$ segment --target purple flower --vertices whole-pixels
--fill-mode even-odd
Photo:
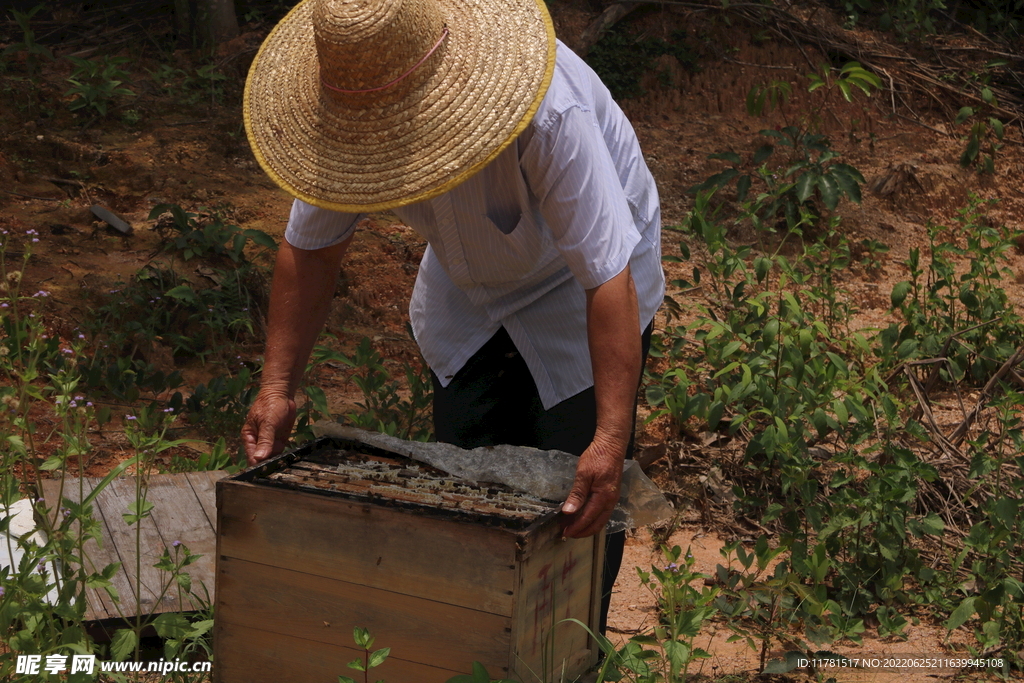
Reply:
[[[73,408],[77,407],[77,403],[73,400],[69,402],[69,407]]]
[[[31,242],[35,243],[39,242],[39,239],[37,238],[32,238]]]
[[[2,598],[6,591],[4,587],[0,586],[0,598],[1,596]]]
[[[665,567],[665,571],[675,571],[678,567],[679,566],[675,563],[671,563]]]
[[[85,335],[80,333],[79,335],[78,333],[78,338],[80,339],[84,339],[86,338]]]
[[[180,541],[176,540],[174,542],[173,540],[172,546],[176,548],[182,545]]]
[[[93,407],[93,403],[91,402],[87,402],[86,405],[88,407]]]
[[[125,419],[134,421],[135,420],[137,419],[136,416],[132,415],[127,415],[126,414]]]
[[[0,303],[0,307],[5,308],[9,307],[9,304],[7,303],[2,303],[1,305]]]
[[[66,508],[63,508],[62,511],[63,516],[68,517],[71,513],[70,509]]]
[[[174,412],[174,409],[169,407],[169,408],[164,409],[162,412],[166,413],[170,413]]]

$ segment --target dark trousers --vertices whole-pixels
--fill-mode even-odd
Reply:
[[[467,448],[505,444],[536,447],[545,450],[560,450],[579,456],[590,445],[596,430],[596,406],[593,386],[545,410],[528,368],[503,327],[471,358],[446,387],[442,387],[436,375],[432,373],[434,388],[433,412],[436,440]],[[625,533],[619,532],[607,535],[600,626],[601,634],[605,633],[612,589],[622,561]],[[646,363],[653,325],[648,325],[642,335],[642,355]],[[631,435],[626,457],[632,459],[634,442]]]

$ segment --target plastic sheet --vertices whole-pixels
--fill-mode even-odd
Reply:
[[[522,446],[500,445],[467,450],[447,443],[429,442],[413,442],[326,421],[313,425],[314,435],[342,438],[363,443],[423,462],[454,476],[477,482],[500,483],[522,492],[553,502],[564,502],[573,485],[578,457],[556,450],[546,451]],[[612,532],[656,523],[672,516],[674,510],[657,487],[643,472],[635,461],[629,460],[624,464],[620,501],[613,512],[607,531]]]

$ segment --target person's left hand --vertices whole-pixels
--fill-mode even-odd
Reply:
[[[582,538],[599,533],[606,525],[619,499],[625,449],[596,439],[579,458],[573,487],[561,511],[568,517],[563,523],[563,537]]]

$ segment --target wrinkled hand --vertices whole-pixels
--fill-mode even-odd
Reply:
[[[606,525],[619,499],[625,449],[595,440],[579,458],[573,487],[561,510],[567,517],[563,523],[563,536],[573,538],[582,538],[599,533]]]
[[[248,414],[242,430],[242,437],[249,466],[253,466],[274,455],[281,453],[287,444],[296,415],[296,402],[288,396],[277,392],[261,391],[258,395]]]

